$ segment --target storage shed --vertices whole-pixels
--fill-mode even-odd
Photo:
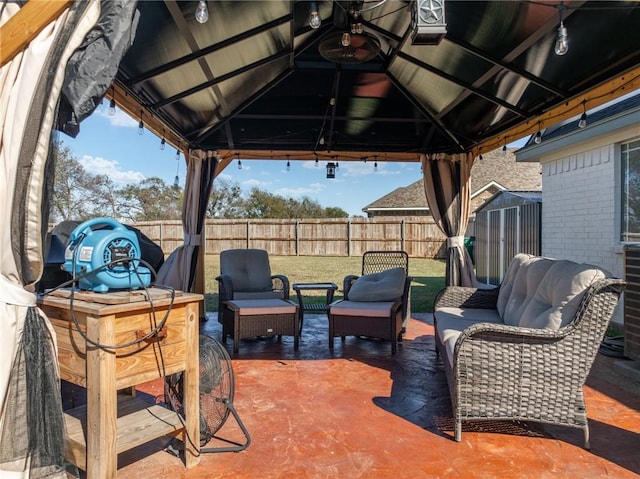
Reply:
[[[499,191],[490,198],[476,210],[474,254],[477,282],[492,285],[500,284],[510,260],[518,253],[541,254],[541,217],[542,195],[541,191]]]

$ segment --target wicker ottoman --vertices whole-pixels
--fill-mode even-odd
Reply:
[[[343,339],[349,335],[373,337],[391,341],[391,353],[396,354],[397,343],[401,336],[403,315],[400,301],[392,302],[358,302],[345,300],[335,302],[331,305],[328,313],[329,325],[329,348],[334,349],[334,337],[339,336]]]
[[[296,303],[279,299],[249,299],[245,300],[233,300],[224,302],[222,341],[226,342],[227,335],[232,335],[234,340],[233,354],[238,353],[240,339],[259,336],[268,336],[277,335],[280,339],[281,335],[292,335],[294,339],[294,350],[298,350],[299,344],[299,309]]]

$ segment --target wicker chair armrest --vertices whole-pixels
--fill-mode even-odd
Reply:
[[[452,286],[448,286],[438,292],[434,300],[434,310],[440,307],[454,307],[467,308],[490,309],[496,309],[499,288],[489,289],[480,289],[468,287]]]
[[[218,283],[218,290],[221,303],[222,302],[229,300],[233,298],[233,292],[234,292],[232,279],[229,275],[223,274],[215,278]]]
[[[274,291],[283,291],[283,300],[289,300],[290,292],[290,283],[288,278],[284,275],[277,274],[271,276],[273,288]]]
[[[345,299],[348,299],[348,293],[350,289],[353,284],[359,277],[359,275],[346,275],[343,281],[343,295]]]

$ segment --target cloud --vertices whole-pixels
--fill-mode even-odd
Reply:
[[[125,171],[121,169],[118,161],[105,159],[101,157],[95,157],[88,155],[84,155],[80,161],[80,163],[87,172],[98,175],[106,175],[115,183],[119,185],[138,183],[146,178],[144,174],[138,171],[129,170]]]
[[[290,188],[286,187],[276,189],[275,193],[281,196],[288,197],[297,197],[310,196],[308,195],[319,193],[326,189],[326,185],[321,183],[314,183],[307,186],[303,186],[294,188]]]
[[[108,108],[103,105],[102,107],[98,107],[94,113],[101,117],[105,118],[110,124],[110,126],[118,127],[133,128],[138,128],[139,121],[134,119],[122,110],[116,107],[116,114],[112,116],[108,114]]]
[[[270,182],[262,181],[255,179],[250,179],[242,182],[242,186],[249,188],[257,187],[258,188],[262,188],[260,189],[267,187],[271,184]]]

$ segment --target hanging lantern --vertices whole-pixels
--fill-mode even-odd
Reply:
[[[336,164],[333,162],[328,162],[326,166],[326,172],[327,170],[326,178],[331,179],[335,178]]]

